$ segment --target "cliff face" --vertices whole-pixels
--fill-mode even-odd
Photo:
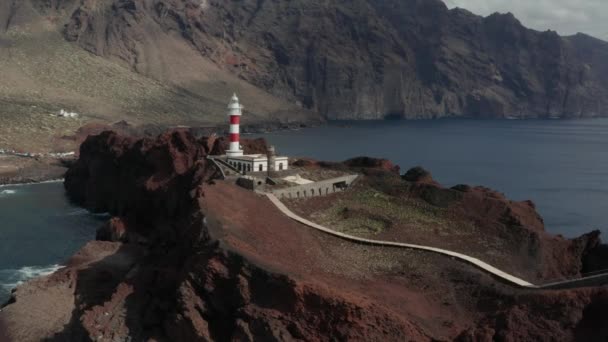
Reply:
[[[460,9],[449,10],[440,0],[357,0],[345,2],[330,2],[317,0],[275,1],[256,0],[230,1],[207,0],[200,2],[180,0],[111,1],[90,0],[82,2],[58,1],[54,7],[67,9],[65,38],[96,54],[121,61],[139,72],[163,80],[185,72],[183,68],[171,69],[171,61],[179,59],[170,49],[160,47],[176,41],[185,42],[198,51],[198,57],[190,60],[192,64],[212,63],[222,70],[278,97],[319,112],[332,119],[430,118],[447,116],[498,117],[587,117],[604,115],[608,104],[608,43],[583,35],[560,37],[554,31],[538,32],[525,28],[512,14],[495,14],[484,18]]]

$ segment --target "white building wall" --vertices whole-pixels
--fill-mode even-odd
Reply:
[[[249,172],[253,171],[253,164],[252,162],[235,159],[229,159],[228,162],[231,165],[241,172]],[[251,169],[248,167],[251,166]]]
[[[274,166],[275,171],[287,170],[288,168],[288,164],[287,160],[276,160],[275,163],[275,168]],[[282,168],[281,166],[282,164]]]
[[[262,167],[261,170],[263,172],[268,171],[267,167],[268,165],[266,161],[262,162],[254,162],[254,172],[259,172],[260,170],[260,166]]]

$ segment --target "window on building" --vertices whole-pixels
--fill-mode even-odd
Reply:
[[[263,171],[263,164],[260,164],[259,166],[259,170],[260,172]]]
[[[279,163],[279,170],[282,171],[284,169],[283,164],[284,163]]]

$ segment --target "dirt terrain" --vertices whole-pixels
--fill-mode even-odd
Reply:
[[[285,200],[289,207],[297,213],[313,221],[351,235],[380,240],[409,243],[435,247],[459,252],[476,257],[510,273],[534,283],[547,283],[571,277],[579,277],[582,265],[575,266],[573,272],[565,271],[565,265],[555,265],[538,251],[544,250],[542,239],[547,239],[553,244],[552,249],[563,249],[565,253],[584,253],[585,247],[595,239],[591,236],[584,236],[573,245],[566,239],[550,236],[542,232],[526,232],[522,238],[515,227],[504,225],[499,222],[492,222],[496,227],[478,224],[469,217],[464,217],[454,208],[435,207],[419,199],[414,198],[391,196],[359,183],[351,191],[330,195],[326,197],[301,200]]]

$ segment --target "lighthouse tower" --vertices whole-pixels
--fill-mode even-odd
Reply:
[[[226,155],[229,157],[236,157],[243,156],[243,151],[240,145],[240,119],[242,115],[242,111],[243,107],[240,105],[239,100],[236,94],[233,95],[227,108],[228,115],[230,119],[230,126],[229,133],[230,143],[229,150],[226,151]]]

